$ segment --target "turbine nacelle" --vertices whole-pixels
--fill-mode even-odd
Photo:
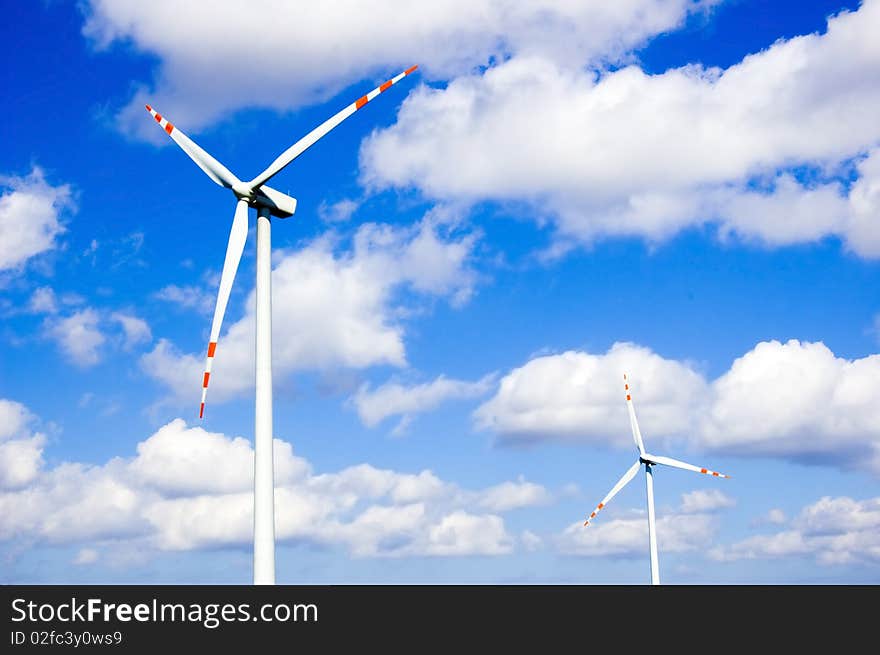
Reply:
[[[248,205],[257,209],[267,209],[271,215],[280,218],[288,218],[295,213],[297,203],[296,199],[290,196],[265,185],[255,188],[248,183],[236,182],[230,187],[237,199],[246,201]]]
[[[292,216],[295,212],[297,204],[297,200],[290,196],[265,185],[255,190],[251,191],[250,194],[241,194],[238,189],[233,188],[233,191],[239,200],[244,200],[248,202],[249,206],[259,209],[267,209],[271,215],[280,218],[287,218]]]

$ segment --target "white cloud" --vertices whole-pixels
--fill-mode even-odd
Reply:
[[[743,559],[766,559],[795,556],[812,557],[819,563],[828,565],[880,561],[880,498],[871,498],[859,501],[848,497],[826,497],[802,509],[798,516],[792,521],[789,529],[772,534],[755,536],[728,546],[716,547],[710,551],[710,557],[720,561],[733,561]]]
[[[524,530],[520,536],[520,540],[525,550],[529,552],[537,551],[543,547],[543,538],[528,530]]]
[[[54,341],[67,360],[80,367],[90,367],[100,363],[108,345],[129,351],[137,346],[151,341],[152,335],[148,324],[142,319],[127,312],[111,312],[87,306],[67,316],[62,316],[56,313],[46,318],[43,324],[43,335]],[[81,299],[62,297],[64,304],[79,304]],[[108,344],[108,336],[112,338]]]
[[[46,334],[55,341],[67,359],[78,366],[87,367],[97,364],[100,360],[100,354],[99,350],[107,339],[99,328],[100,316],[98,312],[91,308],[86,308],[64,318],[47,320],[45,327]]]
[[[713,548],[709,552],[709,557],[717,561],[733,561],[743,559],[752,559],[778,557],[787,557],[808,554],[809,548],[804,542],[802,534],[793,530],[789,530],[771,535],[757,535],[746,539],[730,546]]]
[[[708,512],[733,507],[737,504],[735,500],[721,491],[714,489],[701,489],[689,492],[682,495],[682,499],[681,512],[686,514]]]
[[[146,321],[133,315],[121,312],[114,312],[110,315],[110,319],[116,322],[122,327],[124,335],[124,348],[128,350],[139,344],[151,342],[152,338],[152,334],[149,326]]]
[[[691,407],[697,402],[706,382],[687,364],[665,359],[646,348],[628,343],[617,343],[605,354],[597,355],[574,351],[535,358],[502,377],[495,396],[475,410],[474,417],[478,427],[493,431],[503,442],[531,442],[549,439],[574,440],[633,447],[623,395],[623,373],[629,373],[635,389],[639,419],[647,438],[686,434],[692,426]]]
[[[38,434],[30,438],[24,438],[14,439],[0,443],[0,488],[16,488],[26,485],[36,477],[43,462],[42,454],[45,443],[45,436]]]
[[[487,489],[482,493],[478,503],[480,507],[497,512],[504,512],[519,508],[548,504],[551,500],[550,494],[543,486],[528,482],[521,475],[517,482],[508,481]]]
[[[395,429],[396,434],[406,427],[414,415],[432,410],[441,404],[450,400],[475,398],[485,394],[489,391],[494,380],[494,374],[473,382],[451,379],[441,376],[430,382],[411,386],[407,386],[394,382],[388,382],[374,389],[364,382],[352,399],[362,422],[369,427],[374,427],[387,418],[393,416],[401,416],[401,421]]]
[[[556,537],[556,543],[559,550],[567,554],[594,557],[637,557],[648,556],[648,538],[647,515],[642,511],[635,511],[631,517],[616,518],[604,517],[584,526],[582,522],[572,524]],[[713,490],[696,490],[682,495],[682,505],[676,510],[669,513],[658,512],[656,521],[658,549],[664,552],[686,552],[707,547],[717,531],[718,520],[712,513],[735,505],[735,501],[721,492]]]
[[[0,441],[8,439],[12,437],[19,436],[34,418],[24,405],[15,401],[0,398]]]
[[[40,460],[35,476],[0,493],[0,540],[23,540],[32,546],[41,543],[75,544],[89,550],[97,544],[114,549],[136,548],[140,552],[235,547],[251,542],[253,521],[253,450],[247,440],[187,426],[181,419],[175,419],[138,444],[134,457],[117,457],[100,466],[64,462],[48,470]],[[274,440],[276,480],[276,534],[279,541],[337,546],[358,557],[501,555],[510,552],[518,541],[507,533],[501,514],[513,508],[547,502],[549,494],[540,486],[522,479],[483,490],[466,490],[427,471],[403,473],[362,464],[333,473],[314,474],[308,462],[294,454],[288,441]],[[27,410],[6,400],[0,410],[16,418]]]
[[[880,54],[875,37],[880,21],[880,0],[866,0],[858,11],[830,18],[827,33],[807,35],[779,42],[725,70],[705,68],[696,64],[650,76],[634,65],[602,74],[535,55],[516,56],[487,70],[458,77],[443,88],[420,87],[406,99],[393,126],[373,133],[361,146],[362,181],[370,187],[415,187],[434,199],[522,201],[530,205],[539,221],[552,218],[560,241],[584,243],[606,235],[635,235],[661,241],[688,226],[717,222],[722,231],[773,244],[812,241],[832,234],[863,256],[880,256],[877,222],[880,157],[872,150],[880,139],[880,88],[873,81],[880,72]],[[858,167],[862,178],[847,195],[839,184],[825,181],[850,159],[872,152]],[[820,182],[803,185],[779,169],[817,168]],[[770,177],[770,188],[760,193],[751,189],[748,183]]]
[[[880,214],[880,151],[876,148],[870,152],[868,157],[858,165],[858,171],[862,177],[853,185],[848,197],[849,204],[847,213],[849,224],[849,244],[857,252],[866,256],[877,256],[880,251],[880,232],[877,228],[878,218]]]
[[[18,490],[0,494],[0,539],[22,538],[50,543],[77,543],[87,540],[133,537],[147,532],[147,524],[139,518],[138,511],[145,499],[127,478],[123,462],[112,460],[102,467],[72,463],[63,463],[47,471],[43,471],[27,486]]]
[[[650,36],[680,26],[688,12],[713,4],[715,0],[624,0],[610,4],[601,0],[589,0],[575,3],[546,0],[512,3],[501,0],[448,0],[404,6],[393,0],[364,3],[351,0],[321,6],[307,3],[279,3],[266,0],[217,4],[206,0],[181,3],[159,0],[148,5],[132,0],[91,0],[85,4],[86,23],[83,31],[101,49],[120,42],[159,60],[152,88],[142,84],[118,118],[126,133],[156,137],[144,117],[143,104],[150,101],[186,129],[197,129],[240,108],[255,105],[279,109],[297,108],[330,97],[352,82],[370,78],[378,81],[417,62],[425,74],[434,78],[458,74],[512,53],[540,53],[560,61],[584,61],[618,57]],[[223,75],[204,75],[206,67]],[[260,33],[259,45],[249,36]]]
[[[360,205],[357,201],[350,199],[343,199],[334,203],[330,204],[323,202],[318,206],[318,214],[322,221],[333,223],[348,221]]]
[[[876,457],[880,443],[880,397],[872,382],[880,373],[880,354],[853,360],[839,358],[822,343],[809,343],[792,340],[784,344],[774,341],[761,343],[734,362],[729,371],[712,383],[712,403],[701,419],[700,441],[706,447],[738,453],[785,456],[796,455],[823,460],[836,459],[880,472],[877,462],[869,461],[872,456]]]
[[[442,496],[456,495],[455,489],[435,476],[431,471],[426,470],[416,474],[402,474],[386,469],[378,469],[368,464],[362,464],[349,467],[335,474],[323,474],[315,476],[311,481],[311,485],[322,493],[334,496],[343,496],[347,494],[353,494],[357,497],[373,500],[389,497],[395,505],[405,505],[434,500]]]
[[[872,381],[880,377],[880,354],[852,360],[838,357],[823,343],[764,341],[733,362],[729,370],[710,383],[687,363],[665,359],[647,349],[629,344],[616,344],[605,354],[574,352],[538,357],[502,377],[495,395],[473,413],[476,426],[492,431],[502,443],[569,440],[631,448],[632,444],[621,384],[623,370],[628,372],[638,419],[648,450],[665,442],[682,440],[697,448],[740,455],[770,456],[880,472],[880,392]]]
[[[557,548],[565,554],[592,557],[646,557],[648,553],[648,529],[646,515],[633,518],[623,518],[593,523],[586,528],[581,521],[568,526],[557,539]],[[716,530],[717,520],[709,514],[672,514],[658,517],[656,521],[658,548],[661,552],[685,552],[703,548],[709,544]]]
[[[876,498],[858,501],[848,497],[839,497],[835,498],[826,496],[815,503],[804,508],[794,523],[800,530],[809,535],[836,535],[850,530],[863,531],[868,531],[880,528],[880,498]]]
[[[249,442],[241,437],[230,439],[221,434],[209,432],[199,427],[189,428],[182,419],[176,419],[161,428],[147,440],[137,444],[137,457],[130,465],[131,472],[145,485],[169,496],[212,493],[217,494],[247,491],[253,485],[253,451]],[[309,466],[304,460],[294,456],[289,443],[275,440],[273,451],[274,455],[276,483],[283,484],[296,481],[309,473]]]
[[[86,299],[81,295],[74,292],[67,292],[62,294],[60,298],[63,305],[70,306],[77,306],[82,305],[86,303]]]
[[[325,539],[347,543],[352,555],[356,557],[453,556],[480,555],[502,555],[511,552],[515,540],[507,533],[502,517],[490,514],[472,514],[460,508],[430,519],[430,508],[423,502],[392,506],[370,506],[353,521],[347,524],[328,524],[323,535]]]
[[[88,247],[82,251],[82,257],[91,258],[92,264],[95,261],[94,256],[97,251],[99,247],[99,243],[96,239],[92,239]]]
[[[97,550],[89,548],[84,548],[79,550],[73,561],[73,564],[78,565],[86,565],[96,563],[99,557],[99,554]]]
[[[494,515],[474,515],[464,511],[458,510],[442,518],[440,522],[429,529],[428,542],[425,553],[442,556],[475,554],[484,555],[500,555],[512,552],[513,540],[506,532],[502,518]]]
[[[299,251],[279,251],[273,270],[273,368],[278,380],[296,370],[347,368],[361,368],[382,364],[402,367],[406,362],[398,293],[407,289],[424,296],[446,297],[455,302],[469,296],[476,277],[469,267],[475,235],[444,235],[453,229],[434,215],[430,215],[414,226],[401,228],[367,223],[357,230],[350,249],[335,253],[330,238],[320,238]],[[218,342],[208,402],[219,402],[253,387],[254,293],[248,295],[244,317],[231,323]],[[140,360],[146,373],[168,385],[178,398],[193,398],[193,389],[198,390],[204,364],[203,354],[182,354],[168,340],[160,339],[154,349]]]
[[[57,237],[65,231],[60,219],[62,211],[75,209],[71,189],[68,185],[52,186],[47,182],[41,169],[35,167],[27,177],[0,176],[0,187],[2,191],[0,198],[0,271],[19,268],[31,257],[55,248]]]
[[[164,287],[153,294],[156,299],[179,305],[181,307],[187,309],[194,309],[199,312],[206,315],[210,315],[213,311],[216,300],[216,297],[198,287],[190,285],[180,286],[172,284]],[[219,286],[219,280],[214,284]]]
[[[33,293],[28,303],[28,311],[40,314],[55,314],[58,310],[58,305],[56,295],[51,287],[44,286],[36,289]]]

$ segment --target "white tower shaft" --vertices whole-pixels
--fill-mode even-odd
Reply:
[[[652,466],[651,464],[645,464],[648,513],[648,529],[650,556],[650,561],[651,579],[652,585],[660,585],[659,574],[658,553],[656,536],[655,513]]]
[[[255,374],[256,382],[255,431],[254,522],[254,585],[270,585],[275,584],[273,436],[272,362],[271,283],[271,221],[268,209],[259,208],[257,221]]]

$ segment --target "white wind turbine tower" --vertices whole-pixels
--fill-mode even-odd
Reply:
[[[625,473],[584,522],[584,527],[588,525],[616,494],[634,478],[642,465],[646,474],[646,481],[651,580],[653,585],[660,585],[654,503],[652,467],[656,465],[664,465],[717,477],[726,478],[730,476],[667,457],[646,453],[635,413],[627,377],[624,373],[626,399],[632,434],[640,457]]]
[[[274,160],[263,172],[248,182],[243,182],[150,106],[145,107],[157,122],[197,165],[217,184],[231,190],[237,201],[223,267],[207,353],[199,415],[203,419],[208,383],[223,318],[248,231],[248,206],[257,209],[255,369],[256,373],[254,515],[254,584],[275,584],[273,434],[271,349],[271,251],[270,217],[286,218],[292,216],[296,208],[296,199],[269,187],[265,183],[321,138],[371,100],[417,69],[414,65],[360,98],[308,133]]]

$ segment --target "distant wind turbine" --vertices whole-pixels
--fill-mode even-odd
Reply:
[[[639,458],[626,472],[584,522],[584,527],[588,525],[616,494],[634,478],[640,467],[644,465],[646,480],[651,581],[654,586],[660,584],[656,533],[652,467],[659,464],[722,478],[729,478],[730,476],[670,458],[646,453],[635,413],[627,377],[624,373],[626,399],[630,420],[632,435],[639,453]]]
[[[266,186],[266,182],[339,124],[381,93],[416,70],[418,66],[413,66],[361,97],[310,132],[281,154],[260,174],[249,182],[243,182],[148,104],[146,108],[156,121],[192,160],[217,184],[231,190],[237,201],[223,267],[207,353],[207,359],[203,380],[199,417],[203,419],[207,389],[223,318],[248,231],[248,207],[257,209],[256,308],[256,339],[255,361],[256,379],[254,513],[254,584],[275,584],[273,434],[271,348],[271,216],[286,218],[294,215],[297,201],[288,195]]]

